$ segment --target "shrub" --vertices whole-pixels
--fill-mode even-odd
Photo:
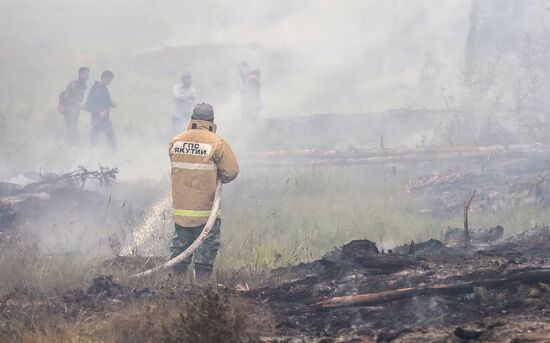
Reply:
[[[175,320],[164,327],[164,341],[169,342],[202,342],[206,343],[211,342],[249,342],[258,341],[260,331],[258,325],[254,322],[262,319],[253,315],[250,308],[241,306],[228,296],[214,291],[211,287],[207,287],[199,297],[192,301],[186,303],[186,305]]]

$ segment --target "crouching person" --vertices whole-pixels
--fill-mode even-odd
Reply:
[[[199,104],[194,107],[188,130],[173,138],[169,147],[171,166],[172,190],[172,208],[175,231],[171,247],[171,258],[176,257],[191,245],[201,233],[210,215],[214,199],[216,184],[219,177],[223,183],[228,183],[237,177],[239,169],[235,155],[223,138],[216,134],[216,124],[214,124],[214,112],[212,106],[208,104]],[[192,260],[198,282],[204,282],[208,280],[212,272],[215,259],[220,246],[220,229],[221,225],[220,212],[210,232],[201,246],[185,261],[175,266],[175,272],[181,274],[186,273]]]

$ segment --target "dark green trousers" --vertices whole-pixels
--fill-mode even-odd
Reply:
[[[217,219],[208,235],[202,245],[195,250],[194,254],[182,262],[182,266],[179,268],[185,268],[185,270],[192,260],[196,265],[208,266],[212,267],[214,263],[216,256],[220,246],[220,234],[221,220]],[[189,228],[175,224],[175,229],[174,236],[172,240],[171,251],[171,258],[176,257],[193,243],[201,233],[205,225]]]

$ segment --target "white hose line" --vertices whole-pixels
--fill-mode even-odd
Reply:
[[[220,208],[221,203],[222,183],[221,179],[218,178],[216,186],[214,200],[210,216],[202,231],[195,241],[184,251],[177,256],[163,264],[148,270],[130,276],[133,277],[140,277],[150,275],[156,272],[170,268],[181,262],[193,254],[193,253],[204,241],[210,232],[212,227],[217,219],[218,212]]]

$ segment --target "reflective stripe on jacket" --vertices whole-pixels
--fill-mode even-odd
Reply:
[[[174,222],[182,227],[195,227],[205,224],[211,212],[211,208],[213,203],[217,177],[221,178],[222,182],[227,183],[238,177],[239,168],[235,155],[227,143],[221,137],[216,134],[216,125],[210,121],[192,120],[187,131],[175,137],[170,144],[169,149],[171,164],[172,190],[172,211]]]

